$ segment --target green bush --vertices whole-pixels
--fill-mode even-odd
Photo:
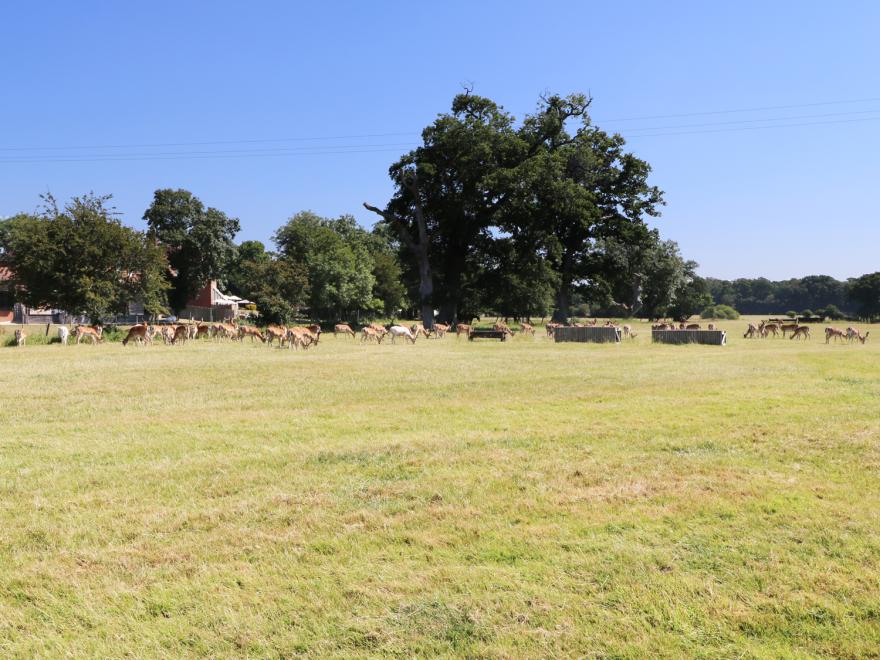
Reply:
[[[786,316],[793,319],[797,318],[798,314],[796,311],[788,311],[787,313],[786,311]]]
[[[830,304],[818,312],[824,317],[833,320],[837,320],[844,319],[845,315],[836,305]]]
[[[739,313],[729,305],[720,304],[705,308],[700,315],[702,319],[717,319],[734,320],[739,318]]]
[[[801,318],[802,317],[809,317],[816,316],[816,315],[812,310],[808,309],[804,310],[800,313]]]

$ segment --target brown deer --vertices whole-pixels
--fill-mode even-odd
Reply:
[[[20,328],[15,330],[15,342],[17,347],[21,347],[25,346],[27,338],[27,333],[22,329]]]
[[[847,339],[846,333],[842,330],[838,328],[832,327],[825,327],[826,344],[830,343],[831,339],[843,341]]]
[[[798,329],[799,325],[795,322],[796,323],[782,324],[779,327],[782,332],[783,338],[785,338],[788,332],[794,333]]]
[[[535,330],[533,326],[529,323],[521,322],[520,325],[520,332],[524,334],[529,334],[535,337]]]
[[[811,337],[810,327],[805,325],[801,326],[799,325],[792,333],[791,340],[798,339],[798,340],[802,337],[806,340],[810,339]]]
[[[92,326],[87,326],[79,325],[75,327],[76,344],[80,344],[84,338],[88,337],[93,344],[102,342],[103,327],[98,325]]]
[[[380,334],[376,329],[370,326],[364,326],[361,330],[362,335],[361,340],[362,343],[369,341],[375,341],[380,345],[384,335]]]
[[[450,328],[450,326],[446,324],[442,323],[434,323],[431,330],[435,333],[437,338],[443,338]]]
[[[467,337],[469,336],[472,329],[471,325],[460,323],[456,325],[456,335],[458,340],[463,333]]]
[[[257,328],[252,326],[239,326],[239,339],[243,341],[245,337],[249,336],[253,342],[258,339],[263,343],[265,343],[266,339],[265,335]]]
[[[145,323],[135,325],[131,327],[122,342],[122,346],[126,346],[131,341],[135,341],[139,346],[147,342],[148,325]]]
[[[346,335],[350,335],[354,339],[356,334],[349,324],[341,323],[335,325],[333,331],[335,339],[340,334]]]
[[[759,334],[759,330],[757,326],[752,323],[748,323],[747,329],[743,336],[745,338],[756,338]]]

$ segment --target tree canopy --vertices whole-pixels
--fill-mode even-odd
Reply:
[[[121,224],[109,203],[111,196],[89,195],[75,197],[61,209],[51,195],[46,195],[44,208],[37,215],[18,215],[3,223],[0,239],[5,258],[11,267],[17,298],[29,306],[61,309],[76,315],[84,315],[96,321],[102,317],[123,311],[128,302],[142,301],[148,314],[165,312],[167,263],[164,251],[151,237]]]
[[[167,275],[170,287],[169,300],[172,309],[179,313],[193,296],[211,279],[220,278],[234,255],[234,239],[240,228],[239,220],[228,216],[218,209],[207,207],[190,192],[182,189],[161,189],[155,191],[153,200],[142,218],[148,223],[148,234],[153,237],[165,248],[171,268]]]

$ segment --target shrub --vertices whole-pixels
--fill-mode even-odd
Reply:
[[[804,310],[800,313],[801,318],[802,317],[811,317],[816,315],[812,310],[808,309]]]
[[[786,316],[793,319],[796,318],[797,318],[798,314],[796,311],[788,311],[787,313],[786,311]]]
[[[735,309],[728,305],[721,304],[708,307],[703,310],[700,315],[702,319],[718,319],[733,320],[738,319],[740,315]]]
[[[845,318],[845,316],[839,308],[836,305],[830,304],[818,312],[824,317],[833,320],[837,320]]]

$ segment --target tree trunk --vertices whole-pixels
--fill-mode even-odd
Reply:
[[[552,318],[554,322],[561,323],[568,323],[570,312],[572,282],[573,280],[570,254],[563,254],[560,276],[560,283],[556,297],[556,307]]]

